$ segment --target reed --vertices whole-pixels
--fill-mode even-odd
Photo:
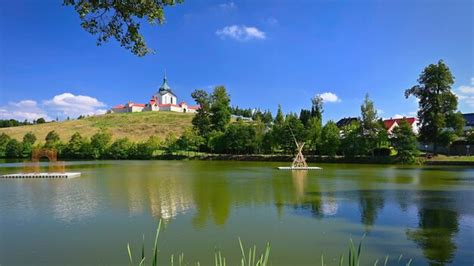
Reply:
[[[265,266],[269,265],[270,248],[270,244],[267,243],[262,253],[258,253],[257,248],[255,245],[247,249],[240,238],[238,238],[241,253],[240,266]],[[151,257],[147,258],[145,250],[144,235],[143,237],[139,260],[135,260],[129,242],[127,245],[127,249],[130,265],[134,265],[143,266],[147,265],[156,266],[158,265],[158,241],[161,229],[162,221],[160,220],[158,224],[155,236],[154,243],[151,254]],[[362,241],[365,236],[358,243],[357,248],[352,239],[350,238],[347,256],[347,264],[344,264],[345,260],[344,254],[341,254],[338,265],[341,266],[345,265],[350,266],[360,266],[360,260],[362,253]],[[195,265],[200,266],[199,262],[192,264],[186,263],[184,257],[184,253],[182,253],[177,256],[177,260],[173,254],[170,258],[170,265],[173,266]],[[214,266],[226,266],[228,262],[220,250],[216,250],[214,253]],[[402,265],[403,255],[399,255],[396,265]],[[324,257],[322,253],[320,262],[322,266],[327,266]],[[384,260],[384,266],[388,265],[390,259],[387,255]],[[405,265],[410,266],[413,259],[409,259]],[[373,264],[374,266],[378,265],[379,260],[377,259]],[[237,265],[240,263],[236,262],[228,265]]]

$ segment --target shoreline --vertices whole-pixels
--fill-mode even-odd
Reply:
[[[126,159],[123,161],[142,160],[189,160],[212,161],[238,161],[261,162],[280,162],[290,164],[294,160],[294,155],[274,154],[275,155],[261,154],[238,155],[236,154],[212,154],[203,153],[199,154],[164,154],[153,156],[152,158],[142,159],[135,158],[131,159]],[[311,155],[306,155],[305,158],[307,163],[351,164],[375,164],[398,165],[408,165],[406,164],[401,164],[396,162],[393,157],[358,157],[348,158],[340,156],[334,157]],[[437,159],[427,159],[419,157],[420,161],[418,164],[410,164],[413,165],[429,165],[433,166],[437,165],[444,166],[474,166],[474,160],[470,161],[464,160],[453,160],[448,156],[449,160]],[[60,158],[64,161],[99,161],[116,160],[120,161],[122,159],[98,159],[100,160],[86,159]],[[21,162],[27,161],[27,158],[19,159],[1,158],[0,163]]]

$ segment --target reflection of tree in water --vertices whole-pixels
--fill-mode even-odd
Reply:
[[[384,195],[383,191],[377,190],[359,190],[359,205],[361,213],[361,221],[366,227],[367,232],[371,228],[375,221],[378,215],[379,210],[383,209],[384,205]]]
[[[194,179],[193,191],[194,201],[197,213],[193,219],[193,223],[196,227],[200,228],[204,227],[209,217],[212,216],[215,224],[218,225],[224,225],[230,213],[231,203],[229,187],[228,181],[223,177],[214,177],[219,178],[219,182],[214,181],[211,185],[208,177],[196,176]]]
[[[446,197],[436,197],[425,192],[423,192],[418,213],[419,219],[419,228],[416,230],[409,230],[407,233],[408,238],[414,241],[423,249],[423,253],[429,261],[430,265],[443,265],[447,263],[451,263],[457,248],[454,242],[454,238],[459,229],[459,225],[458,222],[459,216],[457,212],[444,206],[443,201],[446,202]]]

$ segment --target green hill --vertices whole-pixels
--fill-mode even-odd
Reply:
[[[127,137],[131,140],[136,141],[145,140],[152,135],[156,135],[164,139],[167,135],[171,133],[178,136],[187,128],[192,126],[191,122],[193,115],[188,113],[164,112],[141,112],[137,113],[109,114],[93,116],[78,120],[74,120],[58,122],[52,122],[43,124],[4,128],[0,128],[0,133],[4,133],[21,141],[25,133],[31,131],[36,135],[39,141],[43,141],[48,132],[55,130],[60,136],[62,141],[68,141],[74,132],[79,132],[82,136],[89,137],[102,128],[106,129],[112,133],[114,139],[118,138]]]

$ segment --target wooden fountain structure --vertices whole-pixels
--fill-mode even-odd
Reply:
[[[4,175],[0,176],[2,178],[72,178],[77,177],[82,174],[78,172],[65,172],[65,168],[64,161],[57,161],[57,151],[54,149],[41,148],[37,148],[32,151],[32,158],[30,162],[25,162],[23,168],[23,172],[21,173]],[[48,172],[40,172],[40,165],[39,163],[41,158],[47,158],[49,161],[49,167]]]
[[[285,167],[278,167],[279,170],[319,170],[323,169],[319,167],[311,167],[307,165],[306,160],[304,157],[303,152],[303,148],[305,144],[305,142],[298,142],[295,137],[291,128],[290,126],[289,128],[292,136],[296,145],[297,154],[296,155],[293,161],[291,166]]]

